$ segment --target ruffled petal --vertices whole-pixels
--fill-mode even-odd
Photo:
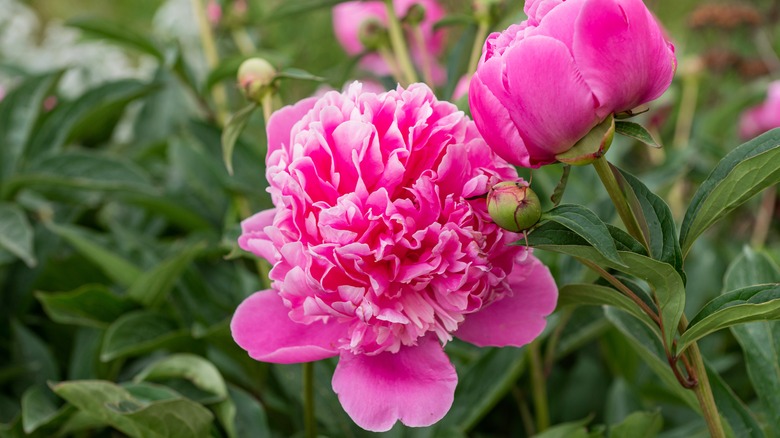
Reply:
[[[275,151],[282,149],[283,145],[290,146],[291,136],[290,136],[293,125],[301,120],[314,106],[318,99],[315,96],[302,100],[293,105],[286,106],[274,112],[269,119],[267,125],[268,151],[267,158],[267,165],[274,165],[273,158],[276,157]]]
[[[346,327],[333,321],[328,323],[316,322],[306,325],[293,322],[288,315],[289,310],[275,291],[265,290],[254,294],[245,299],[238,307],[231,322],[231,332],[236,343],[248,352],[251,357],[259,361],[277,363],[296,363],[314,361],[338,355],[337,340],[346,335]]]
[[[600,103],[600,113],[603,117],[608,113],[628,110],[658,97],[669,87],[676,69],[676,59],[672,48],[665,39],[662,31],[652,15],[641,0],[587,0],[576,22],[573,46],[573,54],[583,76]]]
[[[479,346],[522,346],[532,341],[542,332],[546,324],[545,317],[552,313],[556,305],[558,293],[556,284],[548,268],[532,255],[525,264],[515,267],[509,277],[509,281],[513,294],[493,303],[476,313],[468,315],[455,334],[458,338]]]
[[[389,430],[398,419],[407,426],[418,427],[429,426],[441,419],[449,410],[453,401],[457,378],[454,368],[434,337],[420,338],[418,346],[404,346],[396,353],[383,352],[377,355],[354,355],[344,351],[334,373],[332,383],[342,405],[355,423],[367,430],[380,432]]]
[[[237,242],[241,248],[267,260],[272,264],[276,262],[278,251],[265,232],[265,228],[272,225],[278,209],[272,208],[255,214],[241,222],[242,233]]]

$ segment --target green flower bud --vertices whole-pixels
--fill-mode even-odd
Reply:
[[[407,14],[403,17],[402,22],[413,26],[418,25],[424,21],[425,17],[425,8],[418,3],[414,3],[408,10]]]
[[[273,92],[273,83],[276,78],[277,73],[274,67],[267,61],[261,58],[249,58],[242,63],[238,70],[237,78],[240,88],[247,99],[259,103],[267,93]]]
[[[381,48],[390,46],[390,41],[387,28],[380,22],[374,19],[370,19],[363,22],[360,27],[358,36],[365,49],[369,51],[375,51]]]
[[[525,183],[511,182],[501,182],[492,187],[487,196],[487,206],[489,215],[497,225],[509,231],[520,232],[529,229],[541,219],[541,204],[538,197]]]

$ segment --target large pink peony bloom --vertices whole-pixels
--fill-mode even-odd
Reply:
[[[418,68],[422,71],[424,62],[428,62],[434,82],[441,85],[447,77],[444,69],[435,59],[443,51],[443,31],[434,31],[434,24],[445,16],[445,11],[436,0],[394,0],[393,4],[396,14],[400,17],[404,17],[415,4],[422,6],[425,11],[424,19],[420,26],[426,51],[430,59],[424,60],[422,51],[412,33],[407,32],[406,38],[411,48],[411,53]],[[387,23],[387,16],[385,3],[381,0],[355,1],[340,3],[333,8],[333,22],[335,36],[348,54],[354,56],[363,52],[365,48],[360,38],[361,28],[373,20],[386,27]],[[378,53],[371,53],[364,56],[359,63],[362,68],[378,75],[388,75],[392,72],[384,59]]]
[[[238,307],[231,325],[234,340],[255,359],[275,363],[295,363],[341,356],[331,383],[345,410],[359,426],[372,431],[387,431],[398,420],[410,426],[429,426],[443,417],[451,406],[458,376],[441,347],[454,336],[481,346],[522,346],[537,336],[545,325],[545,317],[554,310],[558,291],[548,269],[521,247],[506,245],[519,237],[490,222],[484,199],[474,199],[498,181],[518,179],[514,168],[495,156],[479,135],[473,123],[451,103],[437,101],[429,87],[418,84],[380,94],[363,92],[358,82],[343,93],[333,91],[278,110],[268,122],[267,176],[275,209],[263,211],[243,222],[239,246],[272,262],[273,289],[254,293]]]
[[[750,139],[769,130],[780,127],[780,81],[775,81],[769,85],[767,98],[764,102],[747,110],[742,114],[739,125],[740,136],[744,139]]]
[[[665,40],[662,30],[641,0],[528,0],[524,6],[529,19],[500,32],[491,34],[486,41],[478,69],[472,80],[469,93],[470,108],[477,126],[487,142],[501,157],[516,165],[534,168],[555,162],[555,155],[566,151],[611,113],[626,111],[659,97],[670,85],[676,66],[673,46]]]

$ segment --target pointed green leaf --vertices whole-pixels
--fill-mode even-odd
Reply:
[[[58,406],[63,403],[57,403],[57,398],[45,384],[39,384],[31,387],[23,394],[21,402],[22,412],[22,425],[25,433],[30,434],[42,428],[50,429],[56,427],[56,423],[62,423],[72,411],[66,406]]]
[[[614,242],[605,224],[591,211],[585,207],[579,205],[569,204],[562,204],[543,214],[542,220],[552,221],[563,225],[584,239],[589,244],[608,260],[616,264],[620,265],[624,264],[619,256]]]
[[[57,293],[36,292],[35,296],[42,305],[47,314],[53,321],[63,324],[70,324],[104,328],[123,315],[137,308],[135,304],[113,293],[103,286],[99,285],[87,285],[72,291]]]
[[[780,319],[780,284],[753,286],[732,291],[722,295],[708,303],[696,316],[680,339],[677,352],[681,352],[695,341],[711,333],[724,328],[753,321],[775,320]]]
[[[652,438],[657,436],[663,427],[663,418],[659,410],[655,412],[635,412],[631,414],[624,420],[620,423],[611,427],[609,434],[609,438]]]
[[[562,174],[561,178],[555,188],[550,198],[554,206],[558,206],[562,198],[566,188],[571,168],[571,165],[563,164],[562,169]]]
[[[13,363],[23,364],[25,367],[25,373],[14,380],[21,384],[42,384],[49,380],[59,380],[59,368],[54,356],[50,350],[50,346],[35,333],[17,321],[12,319],[11,323]]]
[[[149,397],[140,398],[126,389],[107,381],[70,381],[52,385],[53,391],[79,409],[99,418],[130,437],[145,438],[205,438],[209,436],[213,415],[201,405],[172,393],[159,392],[159,397],[148,391],[146,393]]]
[[[742,402],[720,376],[712,367],[705,363],[707,372],[710,382],[714,399],[722,418],[726,420],[727,424],[725,424],[727,436],[757,438],[765,438],[766,436],[763,432],[760,425],[749,408]]]
[[[323,8],[328,8],[347,0],[304,0],[302,1],[293,1],[283,2],[267,15],[263,17],[263,21],[270,22],[274,22],[280,19],[292,17],[298,17],[303,14]]]
[[[553,226],[543,224],[528,236],[529,244],[536,248],[565,254],[594,263],[602,267],[611,268],[624,273],[632,275],[645,281],[650,285],[661,313],[664,329],[663,335],[667,346],[672,346],[675,338],[677,326],[683,314],[685,302],[685,288],[682,279],[673,266],[633,252],[623,251],[618,251],[621,259],[626,265],[619,265],[607,259],[593,247],[584,245],[582,239],[577,240],[577,236],[566,236]]]
[[[237,437],[260,436],[271,436],[265,409],[261,403],[253,396],[240,388],[233,386],[228,386],[230,398],[236,406],[235,429]]]
[[[553,426],[541,433],[533,436],[536,438],[588,438],[589,436],[586,426],[592,421],[592,416],[582,420],[560,424]]]
[[[7,203],[0,203],[0,249],[5,249],[23,261],[29,267],[34,267],[37,263],[34,253],[33,242],[34,231],[23,211],[15,205]]]
[[[232,157],[235,145],[241,133],[246,126],[252,114],[257,107],[256,103],[251,103],[231,116],[226,125],[223,131],[221,139],[222,143],[223,160],[228,171],[231,175],[233,174]]]
[[[317,82],[321,82],[325,81],[325,78],[318,76],[301,69],[293,68],[288,68],[279,72],[275,75],[275,79],[293,79],[311,81]]]
[[[135,383],[146,381],[154,382],[169,379],[187,379],[198,388],[211,394],[219,400],[224,400],[227,396],[227,388],[222,376],[214,364],[207,360],[192,354],[182,353],[169,356],[151,364],[134,377]]]
[[[571,305],[578,306],[586,305],[595,306],[611,306],[627,312],[646,324],[652,331],[658,331],[658,327],[648,315],[644,313],[640,307],[629,298],[613,288],[594,284],[567,284],[559,289],[558,307],[560,308]]]
[[[0,182],[13,175],[18,160],[22,155],[41,111],[44,99],[52,92],[61,74],[60,72],[38,76],[34,76],[27,79],[7,94],[0,102],[0,155]]]
[[[615,129],[616,133],[632,138],[654,148],[660,148],[662,147],[653,137],[648,130],[638,123],[620,120],[615,122]]]
[[[771,430],[777,435],[780,431],[780,365],[780,321],[758,321],[729,328],[742,348],[748,375],[757,394]],[[729,288],[780,280],[780,268],[764,253],[745,248],[742,254],[733,261],[726,274],[723,286]]]
[[[66,25],[72,27],[77,28],[88,35],[94,36],[102,40],[114,42],[150,55],[156,58],[160,61],[164,61],[164,55],[156,43],[145,36],[117,22],[108,22],[102,19],[92,18],[75,18],[67,21]]]
[[[687,254],[697,237],[715,222],[762,190],[780,182],[780,128],[770,131],[737,147],[724,157],[696,192],[685,215],[680,232],[680,241],[683,255]]]
[[[677,235],[675,223],[670,209],[665,202],[646,187],[642,182],[632,175],[613,166],[613,173],[619,179],[619,183],[624,190],[629,190],[626,183],[639,204],[642,214],[637,219],[642,221],[640,227],[647,230],[650,256],[655,259],[672,265],[685,281],[685,275],[683,269],[683,258]]]
[[[140,269],[114,252],[95,242],[95,239],[88,234],[85,230],[79,227],[68,225],[60,225],[48,222],[47,226],[50,230],[64,239],[74,247],[78,252],[98,266],[108,276],[121,285],[130,287],[142,273]]]
[[[105,362],[119,358],[139,355],[160,348],[168,346],[186,337],[186,331],[179,329],[176,323],[167,317],[157,313],[146,311],[138,311],[125,315],[116,321],[107,329],[101,350],[100,359]]]
[[[205,246],[202,242],[188,246],[177,252],[174,256],[159,263],[156,267],[140,276],[127,291],[127,296],[147,307],[154,307],[163,302],[173,288],[176,282],[193,260],[203,249]]]

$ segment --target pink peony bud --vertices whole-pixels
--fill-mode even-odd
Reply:
[[[276,71],[270,63],[261,58],[249,58],[240,65],[237,75],[237,79],[241,90],[248,99],[259,103],[265,95],[267,93],[272,91],[273,82],[276,77]]]
[[[471,82],[469,93],[470,108],[478,128],[495,152],[513,164],[534,168],[555,162],[555,156],[568,150],[581,138],[611,114],[628,110],[658,97],[669,87],[676,68],[674,48],[664,37],[663,31],[641,0],[527,0],[525,7],[528,19],[501,32],[491,34],[485,43],[479,66]]]
[[[212,26],[215,27],[218,25],[222,17],[222,8],[216,0],[209,0],[206,6],[206,15],[207,19]]]
[[[769,85],[767,98],[764,102],[745,111],[740,118],[739,128],[740,136],[744,139],[749,139],[774,128],[780,127],[780,81],[775,81]]]
[[[487,198],[487,207],[491,218],[498,225],[507,230],[514,232],[519,232],[527,230],[537,223],[541,217],[541,204],[539,198],[528,186],[526,182],[512,182],[506,181],[497,184],[490,189]]]
[[[340,3],[333,8],[333,21],[335,36],[348,54],[355,56],[367,50],[372,51],[377,48],[372,45],[366,46],[365,41],[366,23],[375,22],[372,26],[378,25],[383,27],[387,26],[387,15],[384,1],[353,1]],[[436,57],[441,54],[443,47],[443,35],[441,31],[434,31],[433,25],[445,16],[445,11],[436,0],[394,0],[393,3],[396,14],[402,19],[408,16],[408,22],[419,21],[426,50],[430,56]],[[376,53],[369,53],[361,59],[360,66],[364,69],[379,75],[389,75],[391,71],[384,59]],[[432,63],[432,73],[437,84],[442,83],[446,78],[446,74],[443,68],[437,63]],[[413,39],[411,33],[407,33],[407,39],[410,43],[412,56],[418,65],[422,65],[422,54],[417,46],[411,43]]]

